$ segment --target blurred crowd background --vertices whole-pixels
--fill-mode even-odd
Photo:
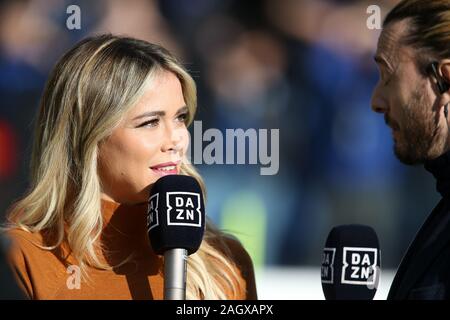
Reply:
[[[211,0],[112,0],[82,1],[46,0],[0,1],[0,213],[4,211],[27,190],[31,147],[34,123],[40,96],[50,70],[61,55],[81,39],[92,34],[107,32],[135,37],[163,45],[177,55],[195,79],[198,86],[198,111],[196,119],[202,121],[203,129],[280,129],[280,161],[278,174],[270,176],[260,175],[260,165],[197,165],[208,186],[207,213],[221,228],[237,234],[253,257],[256,267],[273,266],[320,266],[321,251],[329,231],[335,224],[360,223],[372,226],[378,234],[381,246],[383,268],[396,268],[410,241],[438,199],[433,178],[421,167],[407,167],[400,164],[393,154],[390,132],[381,117],[370,110],[371,93],[378,79],[378,72],[373,59],[380,30],[371,30],[366,26],[368,5],[379,4],[383,17],[398,1],[269,0],[265,1]],[[81,30],[69,30],[66,26],[67,6],[77,4],[81,10]]]

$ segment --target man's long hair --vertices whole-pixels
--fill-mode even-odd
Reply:
[[[412,47],[416,52],[416,62],[419,70],[424,76],[428,75],[429,71],[428,67],[432,61],[450,58],[450,0],[403,0],[390,11],[384,20],[383,27],[386,27],[394,23],[406,20],[408,28],[401,40],[401,44]]]

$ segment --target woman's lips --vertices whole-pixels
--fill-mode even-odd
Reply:
[[[157,174],[162,176],[169,175],[178,174],[178,167],[177,163],[163,163],[165,164],[161,164],[151,167],[150,169]]]
[[[178,170],[177,169],[171,170],[154,169],[152,167],[152,171],[159,175],[163,176],[167,175],[171,175],[178,174]]]

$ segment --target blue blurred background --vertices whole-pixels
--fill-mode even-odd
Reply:
[[[35,117],[39,99],[49,72],[59,57],[81,39],[94,33],[108,32],[136,37],[163,45],[179,57],[197,82],[199,99],[196,120],[202,120],[203,129],[280,129],[280,161],[278,174],[269,176],[260,175],[260,165],[197,165],[206,182],[208,192],[207,213],[220,227],[238,235],[254,259],[257,269],[273,266],[308,266],[318,268],[321,262],[321,251],[329,231],[335,224],[360,223],[372,226],[380,238],[383,267],[396,268],[403,254],[423,220],[438,200],[433,179],[420,167],[407,167],[400,164],[393,155],[391,138],[382,116],[373,113],[370,108],[371,92],[379,76],[373,58],[380,30],[370,30],[366,24],[369,14],[365,11],[374,1],[289,0],[277,1],[199,0],[105,0],[101,1],[16,0],[0,2],[0,212],[5,212],[12,202],[23,194],[28,184],[28,170]],[[66,26],[67,6],[77,4],[81,10],[81,30],[69,30]],[[383,16],[399,1],[377,1]]]

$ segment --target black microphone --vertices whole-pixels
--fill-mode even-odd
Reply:
[[[150,242],[154,252],[160,255],[164,255],[164,300],[184,300],[186,296],[186,264],[187,256],[197,251],[201,244],[203,237],[205,225],[205,215],[204,204],[201,187],[193,177],[181,175],[167,175],[156,181],[151,190],[147,218],[147,225]]]
[[[371,227],[363,225],[342,225],[333,228],[329,234],[323,252],[323,256],[321,270],[321,278],[323,291],[326,300],[372,300],[378,287],[381,269],[381,261],[379,243],[378,238],[375,232]]]

